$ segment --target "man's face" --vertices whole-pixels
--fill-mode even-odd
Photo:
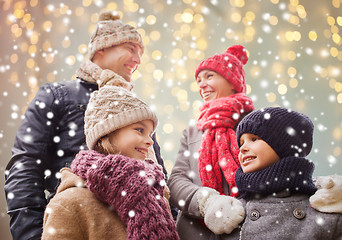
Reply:
[[[97,65],[103,69],[107,69],[112,71],[118,74],[124,78],[129,82],[131,81],[131,77],[133,73],[137,68],[140,63],[140,59],[142,54],[142,50],[138,44],[128,42],[110,48],[106,48],[100,51],[98,51],[99,57],[97,61]]]

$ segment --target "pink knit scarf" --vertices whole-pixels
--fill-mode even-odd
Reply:
[[[74,173],[84,179],[89,190],[93,192],[98,199],[110,205],[118,214],[122,221],[127,227],[127,239],[179,239],[176,230],[175,224],[169,211],[167,203],[163,198],[164,182],[164,175],[160,166],[156,164],[144,161],[134,159],[120,155],[104,155],[92,150],[80,151],[76,156],[71,165],[71,168]]]
[[[204,130],[203,138],[199,152],[199,173],[203,186],[215,189],[223,195],[223,188],[221,170],[231,189],[237,186],[236,185],[234,177],[236,171],[240,165],[238,159],[239,148],[237,144],[236,135],[235,131],[233,129],[237,123],[242,113],[247,113],[253,110],[254,108],[252,100],[242,93],[238,93],[227,97],[220,98],[206,103],[201,107],[201,113],[196,127],[200,130]],[[231,191],[231,195],[236,197],[239,194],[235,191]]]

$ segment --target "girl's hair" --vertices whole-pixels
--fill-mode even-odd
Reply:
[[[109,139],[108,135],[105,136],[98,140],[94,148],[94,150],[105,155],[112,154],[119,154],[120,152],[115,146],[115,145],[110,142]]]

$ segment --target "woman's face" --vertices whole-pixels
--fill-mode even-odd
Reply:
[[[208,70],[202,70],[198,75],[196,81],[200,89],[200,91],[199,92],[202,98],[205,102],[211,101],[222,97],[226,97],[236,93],[231,83],[227,81],[224,77],[214,71]]]

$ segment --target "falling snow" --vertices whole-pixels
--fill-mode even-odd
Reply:
[[[88,40],[90,36],[89,29],[94,27],[96,13],[105,8],[121,13],[124,21],[134,23],[144,32],[145,51],[141,65],[132,77],[137,95],[150,104],[159,117],[159,124],[157,130],[158,140],[168,173],[172,169],[183,129],[189,125],[195,126],[202,101],[198,93],[198,88],[194,83],[194,72],[201,60],[214,54],[225,51],[229,45],[242,44],[248,49],[249,60],[245,66],[247,93],[252,99],[256,108],[278,105],[302,112],[314,120],[315,130],[313,152],[308,156],[316,164],[315,175],[342,174],[342,85],[340,68],[342,59],[341,44],[341,7],[334,5],[334,1],[319,1],[313,5],[308,1],[259,1],[251,2],[246,5],[245,1],[171,1],[124,1],[114,4],[110,1],[89,1],[89,5],[75,1],[58,4],[54,1],[49,0],[35,5],[30,1],[22,1],[23,4],[14,4],[20,1],[7,1],[2,6],[0,17],[4,27],[0,28],[0,32],[5,40],[1,43],[0,70],[2,78],[0,97],[0,106],[2,115],[0,129],[0,139],[1,169],[4,169],[9,160],[16,131],[23,117],[28,103],[32,100],[39,86],[45,83],[71,79],[79,65],[87,59]],[[27,129],[23,139],[27,143],[34,143],[34,129]],[[70,123],[68,137],[75,137],[79,126]],[[50,110],[45,117],[47,126],[52,126],[51,122],[57,117]],[[46,109],[46,103],[36,100],[36,107],[42,110]],[[305,16],[296,11],[296,3],[304,7]],[[184,156],[198,158],[198,154],[185,151]],[[64,140],[58,136],[51,136],[56,144]],[[64,157],[64,150],[60,149],[55,154],[60,157]],[[149,16],[154,16],[155,21],[149,21]],[[51,172],[46,171],[44,176],[51,176]],[[265,114],[265,119],[269,119],[271,115]],[[211,172],[212,165],[205,168]],[[53,94],[47,89],[46,94]],[[23,165],[17,164],[17,169]],[[190,172],[189,177],[194,175]],[[2,212],[6,211],[4,206]]]

